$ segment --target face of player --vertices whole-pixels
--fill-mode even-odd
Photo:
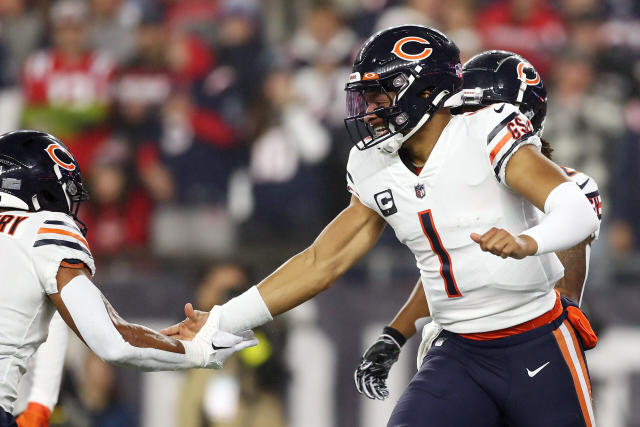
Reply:
[[[390,93],[374,91],[366,92],[362,95],[366,104],[366,112],[369,113],[364,119],[365,122],[373,128],[376,138],[389,132],[385,124],[383,119],[372,112],[377,109],[391,106],[392,97],[396,94],[392,92]]]

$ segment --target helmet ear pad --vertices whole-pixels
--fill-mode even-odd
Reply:
[[[70,208],[68,201],[63,192],[62,186],[57,188],[48,188],[38,192],[35,196],[41,210],[46,210],[58,212],[69,212]]]

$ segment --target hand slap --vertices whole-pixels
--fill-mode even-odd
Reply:
[[[485,251],[504,258],[511,257],[517,259],[521,259],[527,256],[534,255],[537,251],[537,244],[534,239],[526,235],[514,236],[506,230],[494,227],[482,235],[477,233],[471,233],[470,238],[476,243],[480,245],[481,250]]]
[[[187,303],[184,308],[186,319],[181,322],[159,331],[163,334],[175,339],[186,340],[192,340],[204,325],[209,317],[209,312],[205,312],[194,309],[191,303]]]

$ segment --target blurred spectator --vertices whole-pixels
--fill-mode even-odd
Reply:
[[[349,63],[353,52],[357,47],[357,40],[354,33],[345,25],[335,9],[328,4],[320,3],[313,8],[291,43],[290,49],[294,59],[301,65],[294,78],[294,90],[301,106],[307,109],[315,118],[331,128],[342,127],[346,112],[344,98],[344,85],[351,70]]]
[[[219,1],[203,0],[166,0],[157,3],[164,3],[164,10],[165,22],[167,29],[173,32],[196,33],[204,40],[210,41],[211,37],[211,25],[215,20],[219,12],[218,7]]]
[[[118,63],[122,63],[129,58],[133,52],[134,46],[134,34],[135,28],[141,17],[142,12],[134,2],[129,2],[125,0],[91,0],[90,42],[93,47],[106,52],[113,56]]]
[[[235,228],[227,209],[228,196],[231,174],[238,166],[239,158],[237,153],[235,131],[214,111],[204,109],[195,104],[190,91],[177,88],[167,100],[162,110],[159,136],[154,149],[159,161],[166,166],[173,179],[175,191],[174,205],[165,207],[154,215],[154,248],[158,254],[168,256],[228,256],[233,251],[235,243]]]
[[[380,31],[389,27],[410,24],[425,25],[439,27],[438,23],[440,11],[444,4],[438,0],[405,0],[402,5],[391,7],[382,13],[375,26],[375,31]],[[444,7],[448,7],[448,1]]]
[[[330,149],[330,135],[320,122],[320,118],[315,115],[301,101],[300,95],[296,92],[290,72],[281,70],[272,72],[266,79],[261,101],[256,103],[256,109],[254,117],[256,137],[251,147],[250,160],[250,173],[253,184],[254,212],[248,236],[258,241],[266,236],[302,238],[308,233],[314,233],[317,225],[324,222],[324,200],[328,192],[324,185],[321,162],[325,159]],[[293,226],[300,230],[300,235],[288,232]]]
[[[38,46],[41,41],[44,31],[46,27],[36,12],[33,6],[29,6],[30,2],[23,0],[0,0],[0,36],[8,51],[10,62],[17,67],[21,67],[24,61]]]
[[[459,48],[461,53],[461,61],[464,63],[474,55],[482,50],[482,45],[478,34],[474,26],[475,10],[474,5],[472,0],[454,0],[448,2],[442,10],[443,31],[454,41]]]
[[[611,169],[612,173],[611,191],[612,195],[611,206],[611,222],[609,232],[609,240],[610,246],[616,254],[623,254],[632,252],[640,249],[640,205],[640,194],[637,190],[640,183],[640,132],[640,100],[636,99],[627,104],[625,110],[625,117],[628,128],[620,143],[617,153],[616,160]]]
[[[95,254],[102,257],[120,255],[145,248],[148,241],[148,229],[151,207],[151,201],[136,185],[131,176],[127,175],[122,163],[111,154],[111,159],[108,153],[104,153],[94,165],[88,177],[88,182],[91,196],[90,200],[83,205],[81,217],[89,228],[87,237]],[[118,149],[113,147],[118,142],[112,142],[106,146],[111,147],[113,152]]]
[[[264,43],[260,13],[260,3],[250,0],[227,0],[222,2],[218,22],[216,39],[214,44],[218,61],[217,67],[205,78],[202,89],[200,93],[202,105],[218,112],[230,124],[240,131],[246,127],[246,113],[249,106],[259,91],[273,59]]]
[[[618,99],[613,98],[607,94],[608,88],[599,82],[592,62],[592,58],[580,53],[567,50],[554,61],[554,72],[551,81],[553,90],[550,95],[545,134],[554,149],[554,160],[560,164],[584,171],[597,181],[606,204],[608,183],[608,169],[615,151],[615,145],[623,129],[622,114]]]
[[[87,350],[84,368],[78,381],[74,383],[67,382],[62,384],[61,401],[59,406],[53,414],[51,422],[53,426],[68,427],[135,427],[137,424],[133,410],[119,400],[118,379],[118,372],[114,366],[104,362],[91,352]]]
[[[4,39],[0,36],[0,134],[17,129],[19,127],[20,117],[22,110],[22,94],[17,80],[18,72],[16,65],[13,61],[4,43]]]
[[[109,86],[114,68],[111,58],[99,52],[90,49],[88,45],[87,6],[85,2],[76,0],[61,0],[55,4],[51,10],[51,19],[53,27],[53,48],[38,52],[29,57],[25,64],[23,72],[23,89],[26,103],[23,118],[23,127],[46,131],[54,134],[66,142],[73,151],[80,164],[85,167],[90,163],[100,140],[105,136],[99,131],[108,114],[109,100]]]
[[[183,427],[285,427],[282,390],[285,383],[284,372],[279,355],[281,354],[282,336],[277,333],[277,325],[270,325],[267,329],[254,331],[261,341],[257,347],[245,350],[226,362],[224,368],[218,371],[204,370],[191,370],[186,373],[183,389],[180,393],[178,426]],[[244,268],[237,264],[229,263],[213,267],[198,287],[196,309],[209,310],[213,305],[220,304],[244,291],[249,286],[249,279]]]
[[[550,0],[496,0],[482,10],[477,18],[478,28],[483,38],[485,49],[504,49],[518,53],[529,59],[542,75],[546,76],[551,58],[551,54],[562,46],[565,40],[565,33],[561,17],[553,8]]]

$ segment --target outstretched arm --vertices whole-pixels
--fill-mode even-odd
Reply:
[[[383,231],[385,223],[378,214],[361,203],[357,198],[352,196],[350,204],[323,230],[310,247],[293,257],[258,285],[258,289],[270,312],[274,316],[297,306],[330,287],[341,275],[374,246]],[[221,325],[224,329],[225,315],[224,313]]]
[[[329,287],[350,267],[376,244],[384,228],[385,222],[377,213],[364,205],[357,198],[352,196],[350,204],[322,231],[310,247],[294,256],[256,286],[223,305],[220,327],[223,331],[235,332],[253,328],[269,321],[275,316],[301,304]],[[178,338],[189,338],[196,333],[207,318],[208,313],[195,311],[189,303],[184,310],[188,317],[182,322],[163,330],[164,334]]]
[[[212,316],[201,334],[196,335],[193,342],[179,341],[162,335],[142,326],[129,323],[120,317],[106,299],[89,279],[90,273],[87,268],[70,268],[61,266],[57,274],[58,292],[50,296],[60,315],[71,328],[99,357],[106,361],[145,370],[172,370],[199,367],[220,367],[226,358],[235,351],[256,344],[255,340],[217,332],[218,315]],[[226,349],[218,351],[213,350],[212,344],[217,344]]]

